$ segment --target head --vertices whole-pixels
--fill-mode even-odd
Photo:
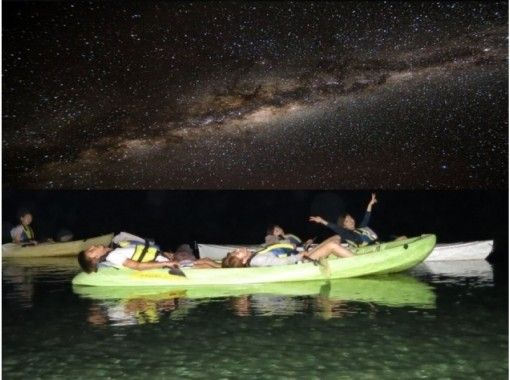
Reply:
[[[278,225],[270,225],[267,230],[267,235],[279,236],[283,236],[285,234],[283,229]]]
[[[20,220],[21,224],[27,226],[31,224],[33,219],[32,214],[27,210],[21,210],[18,214],[19,222]]]
[[[337,220],[337,224],[340,226],[349,230],[353,230],[356,228],[356,224],[354,218],[349,214],[343,214],[345,215],[340,215]]]
[[[88,273],[97,272],[97,265],[101,260],[108,252],[108,248],[101,245],[96,246],[91,246],[86,250],[79,253],[78,257],[78,261],[82,270]]]
[[[240,248],[228,253],[226,257],[222,261],[222,268],[235,268],[246,267],[250,258],[252,255],[250,251],[246,248]]]

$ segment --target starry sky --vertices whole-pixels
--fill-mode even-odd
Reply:
[[[3,185],[9,188],[51,189],[508,189],[508,2],[120,2],[3,2],[2,101],[2,145]]]

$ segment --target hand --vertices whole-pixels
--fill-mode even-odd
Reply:
[[[325,221],[322,217],[318,216],[310,216],[309,221],[325,225],[327,225],[327,221]]]
[[[367,207],[367,211],[371,212],[370,211],[372,210],[372,206],[376,203],[377,203],[376,193],[372,193],[372,196],[370,201]]]

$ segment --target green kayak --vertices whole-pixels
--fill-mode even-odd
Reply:
[[[410,306],[424,308],[435,307],[435,295],[430,286],[406,274],[395,274],[390,276],[385,275],[361,278],[345,279],[337,279],[329,281],[311,281],[259,284],[237,285],[220,285],[187,287],[109,287],[73,286],[73,291],[81,297],[95,300],[127,302],[135,300],[160,301],[175,298],[202,299],[220,298],[259,294],[274,296],[319,296],[332,301],[351,301],[368,302],[395,307]]]
[[[357,277],[378,274],[394,273],[403,271],[413,267],[423,261],[432,251],[436,242],[436,235],[428,234],[422,236],[365,247],[358,250],[355,256],[348,258],[340,258],[332,257],[318,265],[314,263],[304,263],[292,265],[267,267],[206,269],[183,268],[184,276],[170,274],[167,269],[160,269],[137,271],[126,268],[102,267],[94,274],[79,273],[73,280],[73,285],[102,286],[160,286],[189,287],[205,285],[234,285],[321,280]]]

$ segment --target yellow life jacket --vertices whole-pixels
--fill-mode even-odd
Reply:
[[[288,256],[295,252],[295,246],[290,243],[284,242],[282,243],[275,243],[263,248],[255,253],[256,254],[272,254],[278,257]]]
[[[151,246],[147,244],[143,245],[144,244],[136,244],[135,246],[135,250],[131,258],[131,260],[133,260],[139,262],[151,262],[155,261],[160,252],[158,248],[158,247]]]
[[[27,240],[34,240],[35,238],[35,234],[32,228],[28,225],[24,225],[22,224],[23,229],[25,234],[27,238]]]

